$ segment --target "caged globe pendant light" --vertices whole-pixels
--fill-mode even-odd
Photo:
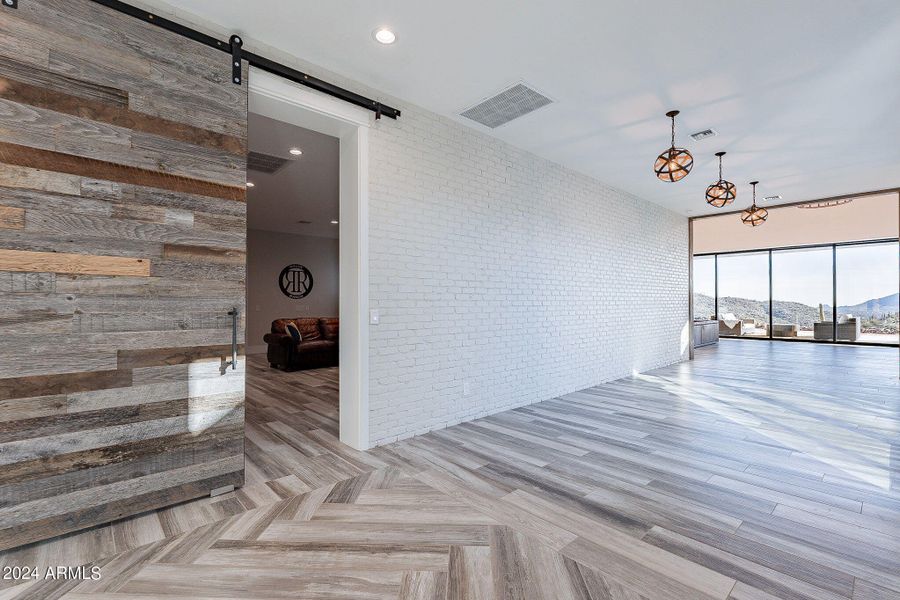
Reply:
[[[670,148],[658,156],[654,164],[654,171],[659,179],[666,182],[677,182],[687,176],[691,169],[693,164],[693,158],[689,151],[683,148],[675,148],[675,118],[679,113],[678,109],[666,113],[666,116],[671,118],[672,122],[671,131],[671,144]]]
[[[745,224],[754,227],[761,225],[766,221],[769,212],[764,208],[758,207],[755,202],[756,198],[756,185],[760,182],[754,181],[749,183],[753,188],[753,198],[752,205],[741,214],[741,221]]]
[[[733,202],[736,198],[736,186],[732,183],[723,179],[722,174],[722,157],[727,153],[722,151],[715,154],[719,159],[719,177],[718,181],[710,185],[706,191],[706,202],[711,205],[717,208],[721,208]]]

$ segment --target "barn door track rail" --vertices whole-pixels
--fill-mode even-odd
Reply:
[[[366,109],[373,111],[378,119],[383,115],[396,120],[401,114],[400,110],[333,84],[303,72],[243,49],[243,41],[240,36],[232,35],[228,43],[194,29],[117,0],[91,0],[91,1],[219,50],[229,55],[233,82],[238,85],[242,84],[241,60],[246,60],[250,65]],[[18,0],[2,0],[2,6],[9,8],[18,8]]]

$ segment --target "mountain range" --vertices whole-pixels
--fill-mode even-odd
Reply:
[[[868,317],[876,317],[900,312],[900,293],[895,293],[881,298],[868,300],[862,303],[850,306],[838,306],[838,313],[858,315]]]
[[[880,320],[900,312],[900,294],[895,293],[878,299],[871,299],[855,305],[842,305],[838,307],[838,314],[851,314],[867,320]],[[774,300],[772,305],[774,322],[796,324],[802,329],[811,329],[814,322],[819,321],[819,309],[815,307],[796,302]],[[760,323],[768,323],[768,302],[736,297],[719,297],[719,313],[723,314],[731,312],[743,319],[753,318]],[[712,316],[715,312],[715,303],[712,297],[699,293],[695,295],[694,314],[698,317]],[[826,318],[831,318],[831,305],[824,305]],[[889,319],[896,324],[896,315]]]

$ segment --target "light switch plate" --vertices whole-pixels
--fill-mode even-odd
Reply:
[[[370,312],[370,324],[374,325],[378,325],[380,322],[380,315],[378,309],[372,309],[368,312]]]

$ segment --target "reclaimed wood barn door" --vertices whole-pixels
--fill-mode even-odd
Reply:
[[[0,505],[0,551],[199,496],[243,481],[244,361],[241,355],[236,371],[224,366],[232,352],[232,306],[245,311],[245,195],[247,104],[246,66],[243,86],[231,82],[230,56],[88,0],[19,0],[17,9],[0,4]],[[238,322],[238,341],[243,344],[244,326]]]

